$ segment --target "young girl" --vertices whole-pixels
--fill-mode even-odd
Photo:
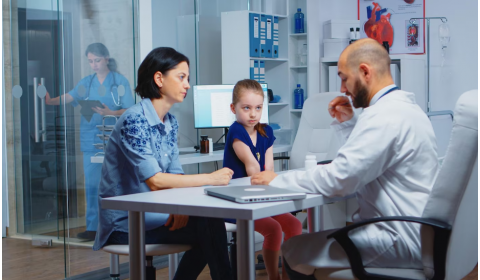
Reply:
[[[274,169],[273,156],[273,144],[275,139],[272,128],[268,125],[259,123],[262,114],[264,98],[264,94],[261,86],[257,81],[246,79],[238,82],[234,87],[231,108],[232,112],[236,115],[236,121],[230,127],[227,137],[224,155],[224,167],[228,167],[234,171],[233,178],[239,178],[253,175],[262,171]],[[285,234],[284,242],[291,237],[301,234],[302,228],[300,221],[295,218],[292,214],[289,213],[262,219],[254,221],[255,230],[264,236],[263,255],[267,272],[269,276],[269,280],[289,279],[282,265],[282,277],[281,279],[278,270],[278,262],[282,237],[282,230]]]

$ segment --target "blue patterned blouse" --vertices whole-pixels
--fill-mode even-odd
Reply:
[[[178,123],[175,117],[167,112],[163,123],[159,118],[150,99],[146,98],[126,111],[119,119],[111,136],[106,148],[104,162],[102,168],[102,176],[99,187],[99,205],[101,198],[103,198],[151,191],[144,181],[159,172],[177,174],[184,174],[183,170],[178,158],[179,154],[177,143]],[[99,223],[93,250],[99,250],[104,246],[113,231],[128,232],[128,211],[103,209],[99,206]],[[145,229],[149,230],[164,225],[170,214],[154,213],[145,213]]]

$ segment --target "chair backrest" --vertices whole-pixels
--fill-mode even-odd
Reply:
[[[328,112],[328,103],[337,96],[344,94],[337,92],[328,92],[311,95],[305,100],[299,126],[292,148],[290,156],[290,168],[292,169],[304,167],[305,157],[308,154],[316,155],[317,161],[333,159],[340,148],[339,141],[335,140],[335,135],[329,126],[333,120]]]
[[[477,249],[478,231],[477,227],[478,221],[478,112],[478,90],[473,90],[465,93],[458,99],[454,114],[454,123],[446,155],[436,180],[422,216],[446,222],[452,225],[452,231],[448,247],[446,269],[446,279],[461,279],[473,269],[478,260]],[[432,244],[433,234],[431,228],[422,225],[422,253],[425,275],[430,278],[433,276],[433,253]]]

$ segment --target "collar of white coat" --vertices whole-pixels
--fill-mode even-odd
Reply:
[[[385,93],[389,90],[397,86],[394,84],[387,86],[383,88],[374,95],[370,102],[369,106],[373,106],[382,96]]]

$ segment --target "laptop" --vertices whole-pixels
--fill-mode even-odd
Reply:
[[[301,192],[297,192],[265,185],[249,185],[245,186],[231,186],[217,187],[205,188],[204,192],[208,195],[240,203],[254,203],[259,202],[280,201],[302,199],[306,198],[306,194]]]

